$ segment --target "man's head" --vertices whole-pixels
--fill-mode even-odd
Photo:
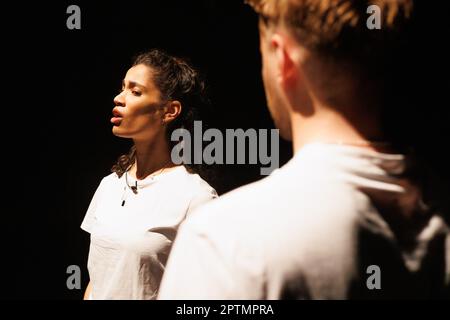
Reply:
[[[352,108],[361,105],[361,99],[367,98],[368,94],[379,92],[386,67],[386,57],[395,52],[400,45],[412,13],[413,0],[246,0],[260,16],[260,46],[263,63],[262,73],[268,105],[273,118],[283,137],[291,139],[291,117],[296,113],[304,117],[312,116],[320,106],[336,108]],[[370,29],[367,25],[368,18],[380,20],[381,29]]]

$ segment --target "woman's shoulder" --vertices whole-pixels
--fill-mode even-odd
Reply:
[[[189,192],[184,193],[190,197],[189,203],[188,214],[192,212],[200,206],[218,197],[216,190],[205,180],[198,174],[190,172],[186,169],[185,176],[187,177],[188,183],[184,188]]]
[[[187,185],[186,188],[188,188],[194,193],[205,193],[216,194],[215,190],[207,181],[202,178],[199,174],[190,172],[185,168],[184,167],[183,171],[185,179]]]
[[[100,187],[116,183],[120,180],[119,176],[115,173],[113,172],[103,177],[100,182]]]

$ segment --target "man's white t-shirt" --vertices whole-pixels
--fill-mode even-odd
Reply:
[[[137,181],[138,189],[137,195],[127,186],[124,175],[120,178],[114,173],[104,177],[93,197],[82,224],[81,228],[91,234],[91,239],[88,262],[88,267],[92,289],[90,299],[155,299],[170,250],[180,224],[193,209],[217,196],[215,190],[197,175],[189,173],[183,165],[169,171]],[[136,180],[128,175],[128,185],[135,185]]]
[[[283,167],[264,179],[231,192],[204,206],[183,223],[173,247],[161,285],[159,299],[318,299],[440,297],[448,293],[450,282],[450,231],[442,216],[425,205],[418,189],[406,179],[408,170],[405,156],[400,154],[384,154],[357,147],[317,143],[305,146]]]

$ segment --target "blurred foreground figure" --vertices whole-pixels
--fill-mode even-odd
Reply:
[[[427,170],[428,166],[415,151],[413,141],[399,139],[394,133],[402,130],[402,122],[393,123],[393,114],[401,107],[401,99],[392,94],[389,80],[400,78],[402,74],[396,67],[401,60],[401,48],[408,40],[410,26],[415,15],[415,4],[413,0],[346,1],[318,0],[248,0],[259,16],[260,42],[263,64],[262,73],[269,109],[282,136],[293,141],[294,156],[286,165],[267,178],[233,191],[199,209],[183,224],[170,256],[159,294],[159,299],[340,299],[363,298],[448,298],[450,267],[450,234],[442,210],[432,197],[438,190]],[[381,29],[370,28],[368,9],[378,11]]]

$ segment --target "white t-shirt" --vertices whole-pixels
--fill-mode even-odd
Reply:
[[[197,175],[189,173],[182,165],[159,175],[149,177],[137,181],[138,189],[137,195],[126,185],[125,174],[120,178],[114,173],[107,176],[102,180],[94,195],[82,224],[81,228],[91,234],[91,241],[88,262],[88,267],[92,289],[90,299],[155,299],[171,246],[180,224],[195,207],[217,197],[216,191]],[[135,185],[136,180],[128,175],[128,182],[130,186]],[[125,203],[122,207],[123,199]]]
[[[450,233],[444,219],[423,204],[418,189],[406,183],[402,176],[406,171],[405,156],[400,154],[384,154],[357,147],[321,144],[310,144],[301,149],[286,165],[266,178],[233,191],[204,206],[183,223],[173,247],[161,285],[159,299],[323,299],[419,297],[443,296],[450,286]]]

